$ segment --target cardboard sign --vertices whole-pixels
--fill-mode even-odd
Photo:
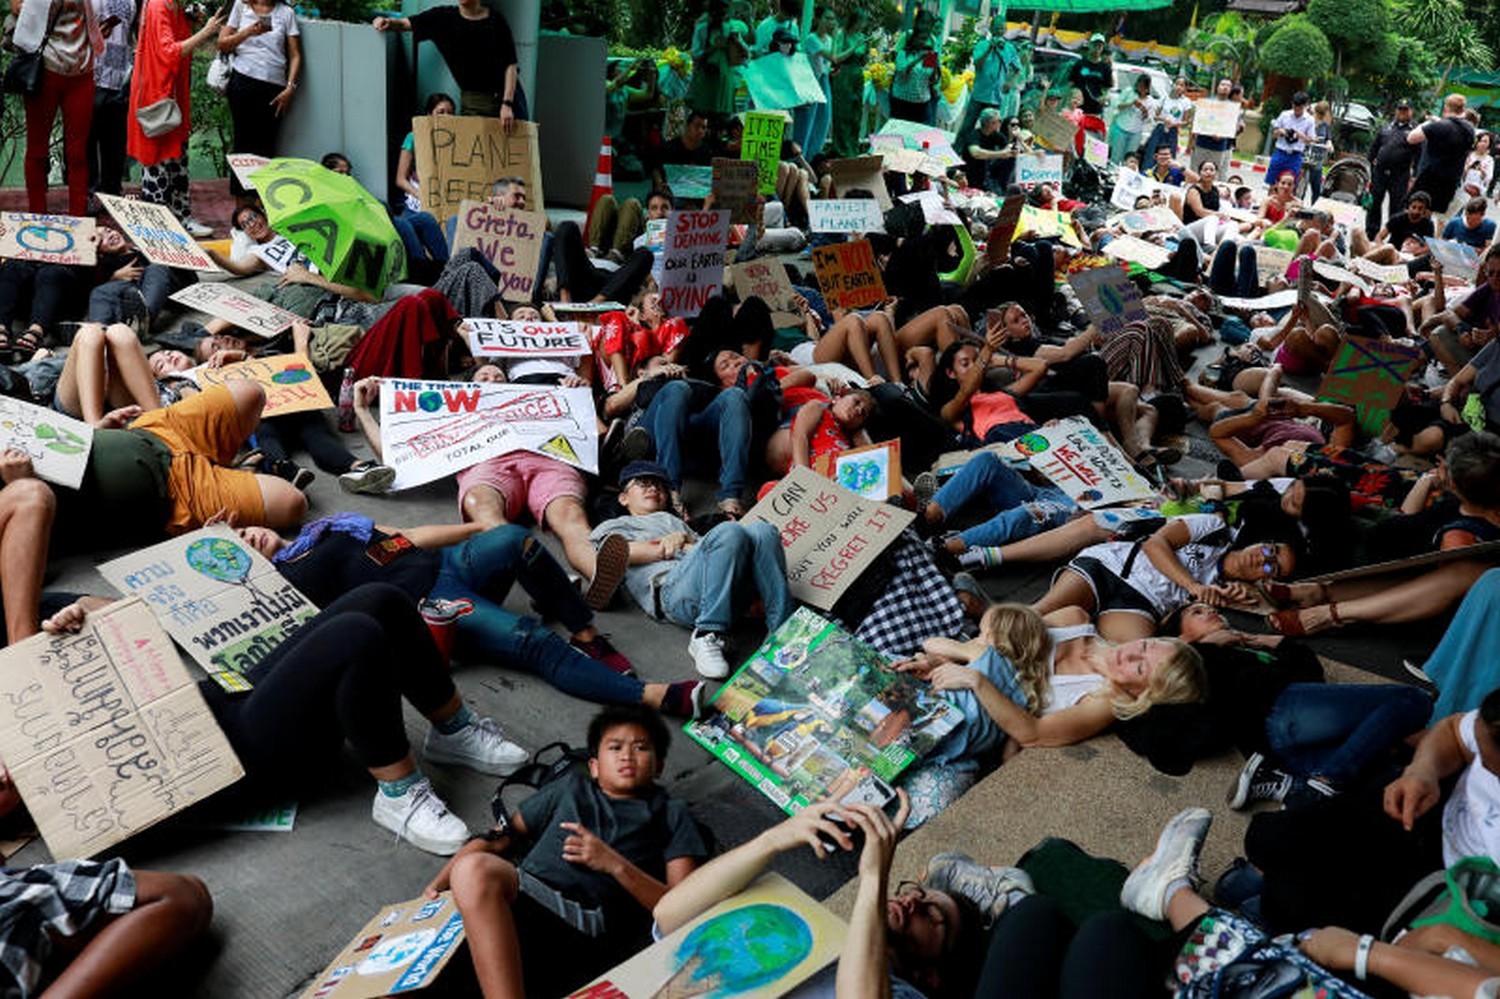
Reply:
[[[240,763],[166,635],[141,600],[125,600],[89,614],[79,634],[38,635],[0,651],[0,701],[6,714],[0,728],[0,752],[55,861],[93,856],[205,798],[244,776]]]
[[[1102,248],[1105,254],[1124,261],[1138,263],[1150,269],[1157,269],[1165,265],[1170,258],[1170,253],[1165,248],[1133,236],[1123,235],[1112,239]]]
[[[753,105],[758,108],[771,109],[790,109],[805,105],[826,103],[827,98],[813,71],[807,54],[799,51],[787,57],[779,52],[773,52],[748,62],[740,68]]]
[[[16,212],[0,212],[0,259],[26,260],[52,264],[93,266],[96,261],[95,222],[93,218]]]
[[[1033,467],[1085,509],[1153,498],[1156,494],[1151,484],[1139,474],[1124,455],[1083,418],[1072,417],[1024,435],[1013,442],[1018,452],[1029,460]]]
[[[888,782],[932,748],[963,719],[961,712],[926,684],[888,668],[887,657],[804,606],[792,614],[718,692],[712,704],[717,712],[684,728],[689,735],[789,814],[825,798],[883,804],[889,799]]]
[[[1294,251],[1275,248],[1260,244],[1255,244],[1256,264],[1260,284],[1265,287],[1272,278],[1284,278],[1295,256]]]
[[[836,916],[779,874],[767,872],[737,894],[716,905],[572,995],[568,999],[654,999],[661,996],[733,996],[737,999],[777,999],[838,958],[848,928]],[[755,946],[737,946],[740,941],[755,941]]]
[[[703,202],[712,191],[712,167],[689,164],[664,164],[663,168],[667,185],[677,203]]]
[[[1084,158],[1086,162],[1095,167],[1106,168],[1109,162],[1109,146],[1107,141],[1084,135]]]
[[[1163,187],[1151,178],[1122,166],[1118,171],[1117,180],[1111,194],[1111,205],[1123,211],[1136,211],[1136,201],[1143,196],[1152,197]]]
[[[613,311],[623,311],[627,306],[623,303],[611,301],[597,303],[591,302],[584,303],[576,302],[552,302],[547,304],[555,314],[601,315]],[[653,223],[648,221],[648,230]]]
[[[1241,108],[1237,102],[1208,99],[1201,99],[1195,102],[1191,130],[1192,134],[1221,138],[1233,138],[1237,135]]]
[[[760,194],[770,195],[775,193],[784,129],[786,125],[785,117],[779,113],[747,112],[742,136],[741,159],[757,164]]]
[[[900,196],[899,200],[903,203],[917,202],[921,207],[925,223],[929,225],[961,225],[962,223],[958,215],[945,205],[941,196],[937,191],[930,188]]]
[[[667,315],[677,317],[695,317],[710,298],[719,293],[722,287],[729,223],[729,211],[673,211],[669,216],[662,258],[661,307]]]
[[[902,138],[905,148],[918,151],[932,158],[945,168],[962,166],[964,162],[954,149],[955,134],[930,126],[897,118],[890,118],[880,129],[879,135],[895,135]]]
[[[473,355],[478,358],[522,359],[544,357],[586,357],[591,351],[588,337],[581,323],[571,322],[537,322],[471,318],[466,320],[468,342]]]
[[[1475,248],[1464,243],[1432,237],[1428,237],[1426,243],[1433,260],[1441,264],[1447,276],[1468,280],[1476,273],[1480,261],[1479,253]]]
[[[1063,175],[1063,159],[1061,154],[1041,153],[1028,153],[1015,157],[1015,173],[1016,183],[1025,186],[1046,183],[1061,185]]]
[[[1035,138],[1040,140],[1055,151],[1072,153],[1074,149],[1078,125],[1057,113],[1041,109],[1035,116],[1032,132]]]
[[[1121,216],[1120,221],[1127,233],[1143,233],[1167,231],[1174,232],[1182,227],[1182,221],[1166,206],[1152,206],[1151,208],[1136,210],[1132,209]]]
[[[381,441],[385,463],[397,472],[393,489],[405,489],[448,476],[486,459],[519,449],[557,459],[591,473],[598,469],[598,438],[590,389],[492,383],[431,382],[386,378],[381,380]]]
[[[460,206],[453,244],[454,252],[473,246],[490,261],[499,273],[498,284],[503,300],[528,303],[534,299],[547,220],[544,213],[496,208],[487,201],[464,200]]]
[[[1404,286],[1410,279],[1408,268],[1403,264],[1384,265],[1364,258],[1357,257],[1350,259],[1350,269],[1376,282],[1399,286]]]
[[[1311,208],[1316,211],[1324,211],[1333,217],[1336,222],[1345,226],[1352,230],[1357,228],[1364,229],[1366,220],[1366,212],[1364,208],[1358,205],[1324,196],[1320,198],[1312,204]]]
[[[853,233],[884,232],[883,214],[878,201],[868,198],[849,199],[816,199],[808,201],[809,231],[817,233],[840,232]]]
[[[273,337],[296,322],[302,322],[302,316],[278,307],[228,282],[195,282],[172,294],[170,298],[181,305],[224,320],[254,335],[267,338]]]
[[[796,315],[795,293],[783,265],[774,258],[756,258],[742,264],[731,264],[728,269],[729,278],[742,301],[752,296],[760,298],[772,310],[773,320],[780,314],[790,315],[794,323],[801,324],[801,317]]]
[[[857,241],[814,247],[812,252],[815,269],[821,292],[830,307],[848,310],[864,308],[878,304],[888,296],[868,238]]]
[[[14,449],[29,455],[35,472],[41,479],[76,490],[81,484],[86,468],[94,431],[91,425],[63,414],[50,407],[42,407],[0,395],[0,451]]]
[[[1001,205],[997,221],[988,234],[986,249],[986,253],[992,265],[1002,263],[1009,257],[1009,250],[1019,221],[1027,205],[1025,195],[1015,194],[1007,197]]]
[[[1243,298],[1228,296],[1219,296],[1220,305],[1226,310],[1250,313],[1266,310],[1282,308],[1295,304],[1299,295],[1296,288],[1287,288],[1274,293],[1254,298]]]
[[[196,382],[204,387],[238,381],[253,381],[265,389],[265,404],[262,411],[262,418],[298,412],[313,411],[332,408],[334,403],[308,357],[301,354],[292,353],[253,358],[216,368],[201,366],[188,372]]]
[[[98,197],[125,234],[149,262],[206,272],[219,272],[219,268],[206,253],[187,233],[170,209],[163,205],[100,193]]]
[[[449,891],[432,900],[422,897],[382,907],[315,978],[299,999],[366,999],[418,990],[432,983],[463,942],[465,935],[463,921]]]
[[[1069,276],[1068,280],[1100,333],[1107,338],[1116,334],[1132,323],[1145,322],[1148,318],[1137,285],[1118,266],[1105,266],[1079,271]]]
[[[1418,348],[1348,335],[1341,344],[1317,392],[1317,398],[1354,407],[1360,428],[1373,436],[1378,436],[1389,422],[1390,412],[1400,400],[1407,381],[1422,362],[1422,354]]]
[[[818,473],[832,479],[862,498],[883,501],[901,494],[903,490],[900,459],[900,441],[898,439],[849,449],[836,454],[824,453],[813,460],[813,467]]]
[[[1314,262],[1313,269],[1317,276],[1339,284],[1349,284],[1367,294],[1370,289],[1368,284],[1362,277],[1350,270],[1328,261],[1319,259]]]
[[[270,163],[270,159],[261,155],[246,153],[228,153],[226,157],[226,162],[242,186],[248,190],[254,191],[256,188],[251,175],[256,171]]]
[[[789,588],[793,598],[821,609],[830,609],[862,572],[868,568],[914,518],[914,514],[884,503],[867,501],[805,467],[794,467],[746,516],[770,523],[779,530],[785,553]]]
[[[753,224],[760,219],[760,206],[758,201],[759,171],[757,164],[741,160],[717,157],[712,160],[712,176],[711,185],[717,207],[731,211],[730,224]]]
[[[105,580],[128,597],[139,597],[171,636],[209,673],[230,672],[244,675],[318,612],[318,608],[227,526],[217,525],[200,529],[112,560],[97,567]]]
[[[882,211],[889,210],[892,203],[884,177],[885,159],[880,155],[828,161],[827,168],[836,193],[841,197],[847,197],[851,190],[865,190],[873,193]],[[899,137],[891,137],[900,142]]]
[[[464,201],[487,201],[493,181],[512,176],[526,179],[528,205],[541,209],[545,204],[538,146],[538,125],[533,122],[516,120],[512,134],[506,135],[498,117],[443,115],[414,117],[411,122],[420,187],[421,208],[443,222],[458,213]]]

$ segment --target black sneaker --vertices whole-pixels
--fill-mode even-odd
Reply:
[[[1292,776],[1269,765],[1262,753],[1251,754],[1226,796],[1226,803],[1231,809],[1240,810],[1258,801],[1284,802],[1297,783]]]

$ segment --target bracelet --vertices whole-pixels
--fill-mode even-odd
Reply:
[[[299,83],[295,81],[288,81],[286,84],[286,88],[295,89],[299,88]]]
[[[514,99],[502,99],[501,104],[504,106],[514,106]]]
[[[1355,954],[1353,972],[1357,980],[1362,981],[1366,980],[1369,958],[1375,941],[1373,935],[1365,934],[1359,938]]]

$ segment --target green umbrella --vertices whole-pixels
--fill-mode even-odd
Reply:
[[[310,258],[320,273],[332,281],[357,287],[380,296],[388,284],[405,276],[405,248],[389,217],[386,207],[350,176],[336,173],[314,162],[295,158],[276,158],[250,175],[263,201],[270,226]]]

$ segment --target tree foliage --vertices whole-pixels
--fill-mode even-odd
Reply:
[[[1311,0],[1307,9],[1308,20],[1319,28],[1332,44],[1353,48],[1373,44],[1382,40],[1387,33],[1390,21],[1385,0]]]
[[[1329,73],[1333,65],[1333,50],[1327,36],[1305,14],[1282,17],[1261,48],[1261,64],[1265,70],[1285,77],[1307,79],[1318,79]]]

